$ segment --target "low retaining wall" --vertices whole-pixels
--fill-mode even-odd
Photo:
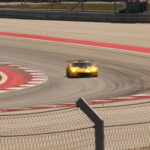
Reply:
[[[63,11],[45,10],[28,10],[22,9],[24,10],[4,9],[0,9],[0,17],[3,18],[8,18],[27,19],[34,19],[53,20],[59,20],[78,21],[84,21],[103,22],[112,22],[131,23],[150,23],[150,12],[145,13],[127,14],[123,14],[108,12],[90,12],[72,11]]]

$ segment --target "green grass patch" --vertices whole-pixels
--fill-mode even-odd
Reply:
[[[82,6],[77,3],[52,3],[50,4],[28,4],[12,5],[0,5],[0,8],[4,8],[19,9],[46,9],[53,10],[51,9],[56,10],[81,10],[82,8]],[[107,10],[110,11],[114,10],[114,4],[112,3],[105,3],[93,4],[95,3],[91,4],[87,3],[86,5],[86,2],[83,6],[85,11],[86,10],[97,11],[103,10]],[[118,10],[122,8],[122,4],[117,4],[116,6],[116,10]]]
[[[81,10],[82,8],[82,6],[77,3],[56,3],[42,4],[38,4],[34,3],[36,4],[22,4],[18,5],[20,4],[8,5],[0,5],[0,8],[4,8],[19,9],[40,9],[57,10]],[[109,2],[107,3],[84,3],[83,8],[85,9],[83,10],[99,11],[103,10],[110,11],[114,11],[114,9],[119,10],[123,9],[123,3],[117,3],[115,7],[113,3],[109,3]],[[150,5],[149,3],[148,8],[150,11]]]

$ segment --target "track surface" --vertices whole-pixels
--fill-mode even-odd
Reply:
[[[52,42],[0,36],[0,57],[1,61],[8,61],[14,64],[20,64],[31,68],[40,70],[48,75],[49,79],[47,83],[33,88],[12,92],[0,94],[1,108],[11,108],[18,107],[37,106],[60,103],[74,102],[79,96],[83,96],[89,100],[96,99],[102,99],[141,93],[149,93],[150,83],[149,74],[150,76],[150,55],[146,54],[126,51],[89,46]],[[22,112],[14,112],[13,114],[9,112],[1,113],[1,134],[1,148],[5,150],[27,149],[38,150],[51,147],[51,149],[80,149],[81,147],[86,150],[89,149],[94,149],[94,137],[92,136],[94,132],[90,129],[77,131],[71,132],[52,134],[51,133],[84,127],[94,126],[89,120],[83,116],[83,113],[77,108],[71,108],[52,112],[52,110],[39,113],[34,110]],[[112,24],[90,23],[43,21],[13,20],[2,19],[0,22],[1,32],[9,32],[37,34],[76,39],[116,43],[149,47],[150,36],[149,35],[149,25],[132,24],[121,25],[123,24]],[[149,150],[149,99],[134,102],[124,105],[124,103],[106,104],[104,108],[95,108],[104,120],[105,124],[105,141],[106,149],[112,150],[129,149],[139,149],[144,146]],[[65,61],[69,59],[94,59],[101,69],[99,78],[66,79],[65,75]],[[40,133],[46,133],[44,136]],[[85,141],[83,137],[86,137]]]
[[[21,107],[37,106],[64,103],[75,102],[81,95],[88,100],[95,100],[111,98],[121,96],[126,96],[135,94],[139,93],[148,92],[150,87],[150,78],[149,80],[150,71],[149,67],[150,61],[150,55],[146,55],[138,53],[131,52],[119,51],[112,49],[102,48],[91,46],[84,46],[80,45],[70,44],[55,42],[51,42],[36,40],[15,38],[11,37],[6,37],[0,36],[0,45],[1,49],[0,54],[0,59],[3,61],[8,61],[16,64],[20,64],[31,68],[40,70],[44,72],[48,75],[49,79],[47,83],[36,87],[20,91],[12,92],[5,94],[0,94],[1,103],[0,108]],[[93,60],[97,63],[100,68],[100,76],[97,78],[89,78],[71,79],[67,79],[65,75],[65,67],[67,64],[65,61],[73,59],[89,59]],[[7,27],[8,26],[7,21],[9,20],[4,20],[3,24],[6,22],[6,28],[1,28],[5,31],[7,29],[10,31]],[[147,47],[147,43],[141,41],[141,46],[145,43],[145,47]],[[21,24],[17,25],[11,24],[17,27],[17,26],[21,27]],[[29,22],[25,20],[25,24]],[[41,27],[45,22],[41,23]],[[56,24],[58,22],[51,22]]]

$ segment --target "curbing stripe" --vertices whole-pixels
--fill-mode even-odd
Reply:
[[[48,77],[42,72],[38,71],[38,75],[37,72],[37,70],[33,70],[31,68],[24,67],[19,65],[13,64],[8,63],[10,62],[0,62],[1,66],[2,64],[1,68],[7,68],[7,70],[9,70],[8,74],[7,72],[6,75],[8,79],[9,81],[10,79],[8,78],[12,78],[10,77],[11,71],[9,68],[10,67],[15,67],[15,70],[17,67],[17,69],[22,71],[29,75],[30,77],[31,78],[27,78],[26,76],[23,77],[24,76],[20,74],[19,76],[23,76],[22,77],[26,79],[26,83],[24,80],[22,85],[21,83],[22,83],[21,81],[16,83],[15,84],[10,86],[9,84],[8,86],[8,83],[5,84],[5,87],[4,84],[0,84],[0,91],[1,93],[11,91],[20,90],[26,88],[32,87],[45,83],[48,79]],[[30,70],[30,71],[30,72],[25,71],[28,70]],[[36,73],[33,76],[32,73]],[[20,73],[15,73],[18,74]],[[32,83],[29,82],[34,82]],[[32,71],[31,73],[31,71],[31,69]],[[7,80],[5,81],[7,82]],[[8,68],[7,67],[8,65]],[[32,81],[33,80],[35,81]],[[21,87],[18,87],[19,86]]]

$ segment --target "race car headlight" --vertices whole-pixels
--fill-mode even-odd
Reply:
[[[91,68],[91,71],[97,71],[97,68]]]
[[[88,73],[91,71],[89,69],[85,71]]]
[[[71,69],[72,72],[76,72],[76,69],[74,68]]]

